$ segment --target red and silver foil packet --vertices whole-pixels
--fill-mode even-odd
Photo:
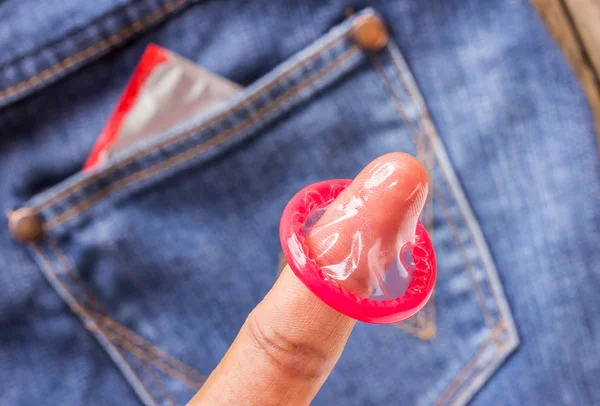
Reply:
[[[215,74],[172,52],[156,45],[152,44],[147,47],[114,111],[97,140],[83,168],[85,170],[90,170],[100,166],[116,154],[134,145],[164,133],[178,125],[202,114],[229,99],[242,89],[239,85]]]

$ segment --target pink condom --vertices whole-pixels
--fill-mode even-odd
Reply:
[[[354,222],[351,227],[346,227],[343,235],[332,233],[324,238],[325,251],[336,250],[335,260],[331,262],[311,257],[306,238],[313,233],[321,232],[329,226],[338,227],[340,222],[349,221],[353,215],[364,215],[364,201],[369,199],[366,195],[351,196],[343,206],[333,201],[353,182],[347,178],[316,183],[302,189],[290,200],[283,213],[280,225],[280,238],[284,254],[290,267],[300,280],[318,297],[329,306],[343,314],[360,321],[379,324],[390,324],[400,322],[411,317],[424,307],[431,296],[436,282],[436,264],[433,246],[424,226],[417,220],[419,213],[410,213],[414,220],[399,224],[390,243],[385,243],[377,236],[378,228],[386,214],[377,213],[374,221],[372,216]]]

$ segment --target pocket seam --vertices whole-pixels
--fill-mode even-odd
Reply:
[[[141,378],[122,353],[110,340],[108,340],[114,347],[112,350],[117,354],[122,361],[127,364],[129,371],[123,371],[126,376],[133,375],[136,381],[132,383],[133,388],[136,393],[144,403],[148,404],[144,399],[148,398],[152,401],[149,404],[154,405],[158,404],[156,400]],[[64,288],[66,287],[60,281],[50,258],[39,244],[37,244],[32,247],[34,251],[40,259],[44,268],[48,271],[50,277],[52,278]],[[86,317],[91,318],[95,323],[95,319],[86,315],[85,311],[80,311],[78,303],[71,303],[67,302],[69,309],[81,319],[83,326],[93,334],[95,330],[99,332],[102,331],[88,322],[86,322]],[[139,384],[143,393],[139,393],[140,391]]]
[[[204,380],[204,377],[197,371],[181,361],[169,355],[159,348],[144,339],[109,315],[108,311],[98,298],[77,274],[74,264],[69,259],[54,239],[48,238],[46,241],[48,247],[57,256],[70,280],[80,286],[89,303],[96,304],[96,311],[79,304],[93,320],[107,319],[109,324],[113,324],[115,329],[120,331],[120,333],[126,337],[132,342],[141,347],[145,347],[145,350],[151,352],[158,361],[166,367],[167,371],[153,364],[158,369],[175,379],[179,380],[194,389],[198,386],[197,382]],[[169,369],[175,370],[177,373],[181,374],[182,378],[172,375]],[[142,354],[141,356],[146,361],[151,363],[152,359]],[[167,365],[169,360],[178,366]],[[107,333],[114,337],[113,333],[107,331]],[[101,325],[105,325],[107,322],[102,321]],[[72,296],[76,296],[71,292]]]
[[[79,182],[60,191],[50,198],[36,206],[35,210],[39,211],[43,209],[56,204],[66,199],[71,195],[92,184],[99,181],[120,169],[123,168],[152,153],[165,148],[173,144],[184,140],[195,134],[208,128],[223,119],[240,111],[247,106],[273,88],[279,85],[290,76],[297,72],[306,65],[327,52],[334,46],[349,36],[349,29],[345,32],[334,38],[316,52],[300,60],[292,66],[285,72],[266,85],[255,92],[229,108],[197,126],[191,129],[175,135],[163,141],[149,146],[127,157]],[[251,117],[239,123],[250,122],[254,122]],[[285,94],[291,93],[289,89]],[[299,88],[296,93],[303,89]],[[335,60],[329,63],[335,63]]]
[[[434,405],[443,405],[452,397],[457,398],[462,392],[468,388],[468,385],[462,386],[465,382],[467,382],[470,375],[478,366],[478,362],[491,344],[498,346],[500,342],[499,339],[500,334],[506,330],[506,326],[504,320],[500,320],[495,327],[490,330],[490,334],[484,343],[480,345],[473,356],[464,367],[463,366],[454,379],[439,396]],[[503,355],[501,352],[497,352],[494,358],[498,358]],[[493,358],[488,364],[493,364]]]
[[[77,275],[72,263],[57,243],[57,242],[48,237],[45,241],[47,247],[60,262],[66,276],[80,287],[88,302],[96,307],[96,310],[89,308],[79,301],[78,296],[66,283],[62,281],[52,261],[39,243],[33,246],[34,252],[41,258],[43,266],[52,278],[58,282],[73,299],[75,303],[65,300],[72,312],[79,316],[84,327],[93,334],[99,334],[111,344],[123,362],[127,364],[134,377],[142,386],[149,397],[156,403],[155,399],[148,387],[148,383],[137,373],[133,364],[128,361],[120,350],[125,350],[140,361],[141,366],[153,382],[152,386],[156,387],[171,404],[173,396],[162,383],[152,368],[162,372],[166,375],[184,384],[194,390],[198,390],[205,380],[204,376],[181,361],[173,357],[135,333],[109,315],[105,307],[97,297]]]
[[[479,283],[473,274],[472,263],[464,251],[464,244],[461,239],[458,232],[458,226],[449,213],[447,204],[440,191],[436,188],[436,195],[441,204],[445,219],[450,224],[453,229],[453,235],[458,246],[461,252],[465,266],[470,277],[477,296],[486,325],[491,331],[494,327],[493,317],[485,304],[484,294]],[[418,144],[419,134],[415,135],[415,131],[412,124],[403,112],[402,107],[398,105],[402,103],[401,99],[396,95],[381,67],[381,62],[373,55],[373,61],[377,64],[376,69],[382,80],[386,83],[386,87],[393,98],[397,101],[397,105],[401,118],[409,130],[414,142]],[[406,86],[402,77],[401,68],[397,65],[394,57],[388,47],[386,49],[391,60],[399,74],[400,80],[404,88],[413,100],[415,100],[414,96]],[[419,103],[419,108],[421,113],[420,120],[427,116],[428,118],[427,108],[423,104]],[[497,302],[497,300],[492,289],[489,291]],[[431,149],[432,154],[435,158],[435,151]],[[499,314],[500,322],[503,316]],[[429,138],[431,135],[422,135]]]
[[[478,391],[482,386],[473,388],[467,385],[462,386],[477,369],[481,358],[491,344],[495,344],[497,351],[484,366],[494,366],[497,359],[506,358],[518,344],[518,337],[514,328],[513,347],[507,350],[502,347],[506,344],[511,342],[510,331],[497,293],[492,287],[489,278],[489,270],[485,271],[485,282],[497,308],[498,316],[498,322],[493,326],[493,317],[485,302],[486,296],[473,272],[471,261],[464,251],[458,232],[458,225],[449,213],[444,199],[441,198],[445,220],[453,225],[453,233],[461,251],[461,255],[477,296],[479,305],[486,325],[490,332],[488,338],[476,351],[473,357],[461,369],[452,381],[440,395],[435,404],[442,404],[453,398],[457,400],[466,390]],[[414,83],[406,83],[406,79],[403,74],[403,70],[393,52],[388,44],[386,51],[399,77],[399,81],[407,95],[418,105],[420,113],[419,120],[431,120],[427,107]],[[402,109],[403,101],[395,92],[383,70],[383,63],[379,60],[377,55],[372,54],[371,59],[390,96],[395,100],[397,108],[415,143],[419,145],[419,134],[415,135],[416,130]],[[422,131],[432,145],[432,137],[439,137],[432,121],[427,127],[433,134]],[[445,182],[450,188],[450,181],[446,172],[442,171]],[[434,161],[438,157],[434,146],[431,150]],[[459,209],[459,213],[466,225],[465,214]],[[436,188],[438,199],[442,193]],[[469,235],[472,239],[472,231],[467,227]],[[506,337],[502,340],[502,333],[509,333]],[[452,189],[447,191],[452,194]]]
[[[106,50],[119,45],[147,27],[155,23],[162,18],[175,12],[182,8],[187,3],[186,0],[171,0],[149,14],[143,17],[126,27],[116,33],[109,36],[47,68],[35,75],[16,84],[0,90],[0,104],[6,99],[27,91],[32,88],[62,73],[77,64],[84,62]]]
[[[255,113],[249,118],[239,123],[231,129],[221,133],[206,142],[187,149],[168,159],[136,172],[103,188],[60,214],[48,220],[45,225],[46,230],[50,230],[76,216],[89,207],[95,204],[114,192],[137,182],[148,178],[186,161],[201,153],[213,148],[259,121],[279,107],[283,103],[322,77],[330,73],[339,65],[359,53],[359,48],[352,46],[332,61],[327,66],[283,94],[262,109]],[[189,135],[197,133],[199,129],[195,128],[183,134]]]

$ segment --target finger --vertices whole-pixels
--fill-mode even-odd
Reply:
[[[251,312],[229,350],[189,405],[226,405],[235,404],[256,405],[287,404],[300,405],[309,404],[333,368],[339,358],[354,325],[354,321],[327,306],[309,291],[286,265],[276,283],[260,304]],[[396,213],[398,203],[416,199],[409,196],[426,177],[423,167],[413,158],[403,154],[389,154],[371,163],[332,205],[346,202],[351,193],[366,189],[371,202],[361,214],[351,221],[341,223],[334,230],[340,234],[340,246],[333,251],[325,240],[332,234],[315,232],[308,236],[307,241],[310,255],[323,263],[331,263],[338,260],[340,255],[351,248],[352,240],[345,237],[366,221],[372,226],[379,228],[384,240],[390,240],[394,237],[386,234],[396,232],[397,227],[390,227],[385,220],[386,212],[395,221],[404,222],[403,215],[410,215],[413,205],[406,203],[401,203],[402,214]],[[391,161],[395,176],[401,176],[398,186],[387,183],[388,189],[383,188],[385,182],[367,189],[365,171],[372,171],[376,163],[383,164]],[[315,230],[331,221],[333,217],[328,210],[315,226]],[[358,268],[358,274],[364,271]]]
[[[272,289],[263,300],[251,313],[225,356],[189,405],[226,405],[235,404],[256,405],[287,404],[299,405],[308,404],[322,384],[338,359],[355,322],[328,307],[311,293],[286,266]]]
[[[378,280],[376,273],[384,272],[397,256],[401,244],[413,239],[418,219],[426,200],[428,188],[428,178],[425,168],[412,156],[402,153],[390,153],[373,160],[336,199],[330,206],[310,232],[307,242],[310,253],[321,253],[314,258],[318,265],[330,274],[336,277],[345,288],[363,297],[369,296]]]

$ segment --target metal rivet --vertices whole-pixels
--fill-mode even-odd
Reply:
[[[372,15],[359,17],[354,21],[353,36],[355,42],[362,48],[368,51],[373,52],[381,50],[387,45],[389,37],[388,32],[386,27],[379,17]]]
[[[29,208],[21,208],[8,214],[9,229],[14,238],[20,242],[25,243],[36,242],[43,234],[44,228],[42,219],[36,212]]]

